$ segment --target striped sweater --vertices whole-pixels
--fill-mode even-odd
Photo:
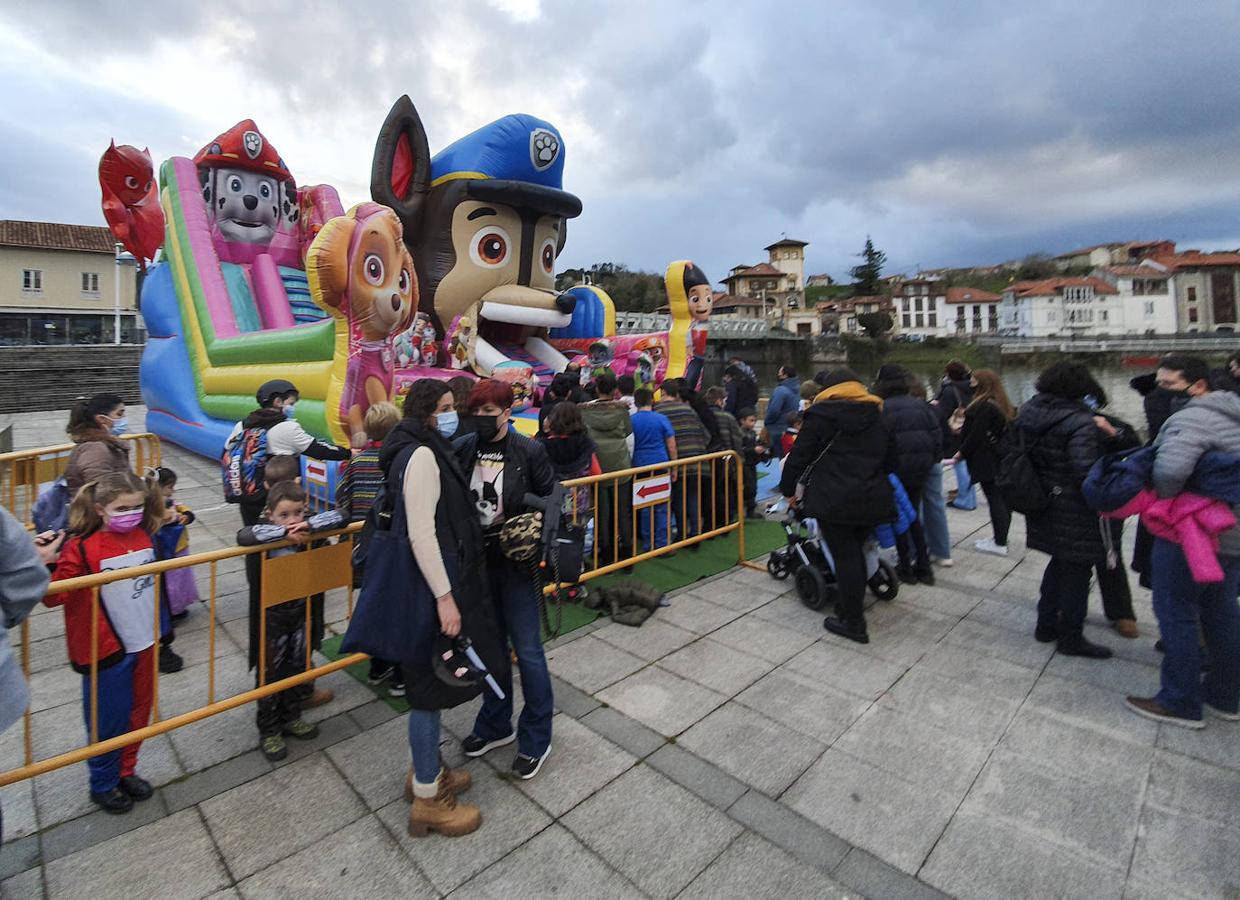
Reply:
[[[344,465],[337,488],[337,507],[353,522],[365,520],[376,499],[384,480],[379,461],[381,442],[371,442]]]

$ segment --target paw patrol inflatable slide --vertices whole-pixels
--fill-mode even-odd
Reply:
[[[345,210],[334,188],[325,184],[299,188],[284,160],[252,120],[244,120],[208,143],[193,158],[173,157],[160,166],[157,205],[148,155],[131,147],[110,147],[100,171],[106,217],[116,236],[155,259],[150,233],[163,225],[162,253],[146,274],[141,306],[149,337],[140,368],[148,427],[163,438],[207,456],[218,457],[232,428],[253,409],[255,389],[272,377],[290,380],[300,391],[295,416],[310,434],[341,445],[361,445],[363,416],[371,404],[401,395],[418,377],[497,377],[514,383],[520,406],[529,407],[550,378],[575,360],[586,372],[604,367],[654,385],[669,373],[699,378],[711,292],[703,272],[687,260],[671,264],[666,277],[674,324],[668,333],[616,336],[614,306],[604,290],[586,285],[559,292],[555,287],[555,260],[566,244],[568,220],[581,214],[581,200],[563,189],[564,140],[553,124],[527,115],[508,115],[451,144],[432,158],[422,122],[408,96],[395,103],[379,134],[371,175],[372,200]],[[518,425],[532,431],[537,419],[525,418]]]

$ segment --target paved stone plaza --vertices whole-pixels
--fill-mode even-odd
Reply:
[[[1116,659],[1100,662],[1066,658],[1032,639],[1036,590],[1045,557],[1023,552],[1023,521],[1017,516],[1008,560],[976,554],[971,542],[989,532],[983,509],[950,512],[956,565],[939,571],[936,587],[903,586],[898,600],[869,608],[871,643],[863,647],[826,634],[817,615],[765,573],[739,568],[681,591],[640,630],[600,622],[554,642],[549,651],[558,707],[552,755],[536,780],[516,783],[507,776],[512,746],[469,764],[485,825],[469,838],[410,840],[404,833],[403,779],[409,762],[403,718],[344,672],[322,680],[336,690],[336,701],[307,715],[323,725],[318,740],[291,744],[289,760],[272,766],[257,751],[252,707],[244,707],[144,744],[138,771],[160,787],[154,798],[122,818],[91,811],[82,765],[0,790],[7,844],[0,852],[0,895],[16,898],[247,897],[790,897],[1035,897],[1142,898],[1240,897],[1240,724],[1212,720],[1200,733],[1159,725],[1127,712],[1122,696],[1156,690],[1158,659],[1148,593],[1133,584],[1143,636],[1128,642],[1107,629],[1095,597],[1087,636],[1115,648]],[[40,608],[31,620],[36,755],[77,747],[82,737],[79,678],[66,665],[60,611]],[[236,510],[220,505],[217,466],[169,447],[165,461],[181,475],[180,497],[201,513],[190,539],[195,552],[233,544]],[[235,562],[220,567],[214,659],[220,696],[248,688],[244,576]],[[177,629],[186,670],[160,680],[160,710],[165,717],[204,703],[210,648],[205,607]],[[58,442],[64,416],[58,413],[16,417],[16,447]],[[457,764],[475,705],[445,713],[446,755]],[[21,727],[0,736],[0,769],[21,763]],[[343,630],[344,600],[328,603],[333,630]]]

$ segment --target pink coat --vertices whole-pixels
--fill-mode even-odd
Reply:
[[[1217,583],[1223,581],[1223,572],[1218,560],[1219,535],[1236,525],[1237,520],[1229,506],[1221,501],[1190,493],[1182,493],[1171,498],[1159,499],[1152,488],[1144,488],[1125,506],[1103,515],[1107,517],[1120,519],[1139,514],[1144,525],[1154,535],[1181,545],[1194,580],[1199,583]]]

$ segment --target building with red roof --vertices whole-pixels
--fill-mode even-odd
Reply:
[[[1046,337],[1067,334],[1089,335],[1110,334],[1123,330],[1123,309],[1116,286],[1097,276],[1060,277],[1012,283],[1003,293],[1000,308],[1000,329],[1006,333],[1028,337]]]
[[[1238,296],[1240,292],[1240,251],[1225,251],[1206,253],[1193,249],[1180,252],[1155,255],[1150,260],[1171,271],[1179,330],[1188,332],[1237,331]]]

